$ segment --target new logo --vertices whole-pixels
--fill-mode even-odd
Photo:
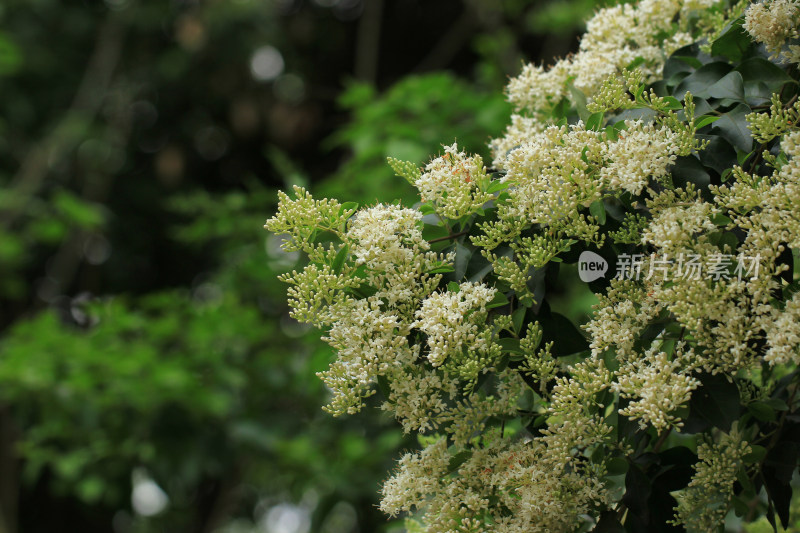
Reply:
[[[604,258],[596,253],[589,251],[583,251],[579,257],[578,263],[579,277],[584,282],[591,282],[605,276],[605,275],[608,270],[608,263]]]

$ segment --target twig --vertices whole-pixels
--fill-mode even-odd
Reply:
[[[355,64],[355,78],[375,85],[377,81],[379,58],[381,23],[383,8],[383,0],[368,0],[365,4],[364,10],[358,28]]]
[[[10,196],[17,197],[16,208],[11,208],[0,216],[0,222],[10,225],[18,216],[24,213],[29,201],[39,190],[48,174],[50,162],[57,161],[73,150],[83,138],[73,133],[75,120],[91,121],[99,110],[104,100],[102,96],[106,93],[119,60],[123,38],[123,32],[116,15],[112,13],[106,19],[99,30],[96,44],[74,98],[70,107],[47,136],[29,149],[7,191]]]
[[[427,242],[432,243],[439,242],[454,239],[467,234],[470,230],[465,230],[456,233],[445,236],[432,239]]]
[[[653,451],[654,453],[658,453],[663,445],[670,434],[672,430],[671,426],[670,428],[661,435],[654,446]]]

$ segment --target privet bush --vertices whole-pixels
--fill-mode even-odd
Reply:
[[[378,389],[406,432],[418,432],[425,449],[405,455],[383,487],[382,510],[391,515],[410,512],[409,529],[430,532],[510,532],[720,530],[731,511],[748,522],[765,513],[772,523],[787,521],[800,439],[800,418],[796,413],[800,343],[800,294],[795,264],[800,246],[800,146],[797,29],[800,5],[792,0],[729,4],[712,0],[649,0],[600,10],[589,23],[578,53],[547,68],[529,65],[508,86],[507,96],[516,109],[505,136],[492,142],[492,167],[451,145],[424,167],[391,159],[390,166],[419,190],[421,201],[412,208],[390,205],[359,206],[314,198],[300,187],[293,198],[281,193],[279,212],[265,224],[271,232],[288,235],[283,248],[309,255],[305,270],[284,275],[295,317],[323,329],[339,357],[321,376],[334,395],[327,409],[335,415],[357,412]],[[581,334],[567,318],[551,310],[549,297],[563,263],[576,263],[580,274],[599,299]]]

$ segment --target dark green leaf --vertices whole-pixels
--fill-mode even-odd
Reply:
[[[605,511],[601,513],[600,518],[595,526],[592,530],[593,533],[625,533],[625,529],[622,525],[617,517],[617,513],[613,511]]]
[[[498,291],[495,295],[491,302],[485,308],[490,309],[504,306],[509,304],[509,300],[504,293]]]
[[[698,416],[710,425],[721,429],[726,432],[730,430],[732,423],[738,419],[740,414],[739,393],[737,386],[722,375],[707,375],[700,377],[702,385],[693,392],[690,402],[690,417]]]
[[[520,343],[519,339],[512,338],[501,338],[496,341],[500,346],[503,352],[506,352],[514,354],[524,354],[523,350],[520,347]]]
[[[607,462],[606,466],[607,474],[612,476],[624,474],[628,471],[629,465],[628,461],[623,457],[613,457]]]
[[[447,229],[442,225],[437,225],[425,224],[422,230],[422,235],[425,240],[430,241],[436,239],[440,239],[448,236],[449,234]]]
[[[633,526],[633,531],[648,531],[650,508],[648,501],[652,490],[651,482],[647,475],[642,471],[640,467],[634,464],[627,471],[625,482],[626,490],[622,500],[628,509],[629,516],[626,525]]]
[[[787,83],[797,83],[782,69],[770,61],[760,57],[753,57],[742,62],[735,70],[741,73],[744,81],[745,94],[748,98],[769,99],[772,93],[779,92],[782,87]]]
[[[378,387],[382,394],[383,394],[384,398],[388,400],[391,394],[391,388],[388,379],[383,375],[378,375],[377,380]]]
[[[775,467],[767,466],[775,450],[774,448],[768,454],[762,473],[765,483],[770,501],[779,517],[784,529],[788,528],[790,516],[790,506],[793,489],[787,478],[790,480],[796,466],[796,450],[794,454],[794,461],[788,462],[781,461],[779,466]]]
[[[736,152],[732,145],[721,135],[702,135],[698,134],[696,138],[701,139],[709,140],[708,146],[699,153],[700,160],[702,164],[714,170],[720,175],[737,164]]]
[[[604,205],[601,200],[597,200],[592,203],[589,208],[591,215],[595,217],[600,225],[604,225],[606,222],[606,213]]]
[[[686,92],[691,92],[693,96],[707,98],[711,95],[708,94],[709,89],[728,73],[732,68],[729,64],[721,62],[712,62],[701,67],[685,78],[680,83],[673,92],[673,96],[683,101]]]
[[[481,253],[473,253],[468,264],[466,275],[468,280],[472,282],[478,282],[483,280],[486,275],[492,271],[492,265]]]
[[[586,97],[581,91],[577,89],[570,83],[569,86],[569,90],[574,104],[579,117],[585,123],[587,122],[591,114],[588,110],[586,106]]]
[[[742,28],[743,17],[740,17],[731,23],[716,40],[712,43],[711,52],[712,57],[722,55],[734,62],[740,61],[747,50],[753,43],[752,39]]]
[[[540,316],[539,321],[543,331],[543,342],[553,342],[552,354],[557,357],[561,357],[585,351],[589,348],[589,343],[577,327],[566,317],[558,313],[552,313],[546,316]]]
[[[468,265],[473,253],[469,248],[460,243],[456,243],[455,246],[454,275],[455,279],[460,280],[463,278],[466,273]]]
[[[776,420],[776,411],[764,402],[756,401],[747,405],[748,411],[757,419],[761,421],[770,422]]]
[[[333,262],[332,267],[334,273],[338,275],[340,273],[348,254],[349,250],[347,245],[345,243],[336,255]]]
[[[521,307],[513,312],[512,317],[513,329],[518,335],[522,331],[522,327],[526,311],[526,308]]]
[[[472,455],[472,451],[462,451],[451,457],[449,462],[447,471],[451,473],[454,472],[469,459]]]
[[[702,67],[702,63],[695,57],[686,55],[678,55],[676,54],[669,57],[664,66],[663,75],[664,79],[669,79],[677,74],[684,73],[691,73],[692,71]]]
[[[753,140],[745,116],[751,112],[750,108],[744,104],[739,104],[732,110],[725,114],[717,121],[712,125],[712,132],[716,129],[733,146],[744,152],[749,152],[752,148]]]
[[[745,455],[742,459],[746,464],[752,464],[760,462],[766,455],[767,450],[762,446],[751,444],[751,452]]]
[[[708,187],[711,182],[709,174],[697,157],[693,155],[678,157],[671,169],[672,180],[675,187],[685,188],[690,183],[695,185],[699,191],[703,192],[704,196],[711,196]]]
[[[741,73],[733,71],[727,74],[708,89],[709,96],[720,99],[729,99],[744,103],[745,99],[744,82]]]

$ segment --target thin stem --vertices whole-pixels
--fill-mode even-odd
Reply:
[[[663,445],[670,434],[672,430],[671,426],[670,428],[661,435],[654,446],[653,451],[654,453],[658,453]]]
[[[433,239],[430,240],[429,243],[433,243],[438,242],[455,239],[461,236],[465,235],[469,232],[468,230],[464,230],[456,233],[453,233],[449,235]]]

